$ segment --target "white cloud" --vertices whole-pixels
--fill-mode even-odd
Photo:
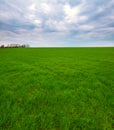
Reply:
[[[36,5],[34,3],[27,8],[30,9],[32,11],[36,11]]]
[[[90,29],[90,31],[94,29],[94,26],[85,24],[86,25],[80,25],[78,29],[86,31],[89,31]]]
[[[81,11],[79,7],[72,7],[68,4],[66,4],[65,6],[64,4],[64,9],[66,16],[70,19],[76,18],[74,17],[77,16],[80,12]]]
[[[33,21],[37,24],[41,24],[41,20],[35,20]]]
[[[83,6],[85,5],[81,4],[77,6],[73,7],[72,8],[69,4],[65,4],[67,5],[64,5],[63,9],[65,14],[65,20],[69,23],[77,23],[82,22],[86,20],[87,20],[87,16],[81,15],[81,14],[83,11]]]
[[[52,20],[48,20],[46,23],[46,25],[48,28],[49,29],[57,31],[67,31],[67,28],[65,23],[63,22],[65,21],[60,21]]]
[[[43,12],[47,14],[51,12],[51,6],[49,4],[45,3],[41,3],[41,8]]]

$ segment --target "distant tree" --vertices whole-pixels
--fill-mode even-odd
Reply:
[[[20,47],[24,48],[28,48],[29,46],[29,44],[24,44]]]
[[[20,46],[23,48],[25,48],[25,44],[24,44]]]
[[[0,47],[3,48],[6,46],[2,45]]]
[[[29,46],[29,44],[21,44],[23,45],[17,44],[8,44],[7,46],[3,45],[0,46],[0,48],[28,48]]]

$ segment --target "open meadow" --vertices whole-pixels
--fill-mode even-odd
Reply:
[[[1,48],[0,51],[0,130],[113,130],[114,128],[114,63],[114,48],[108,48]]]

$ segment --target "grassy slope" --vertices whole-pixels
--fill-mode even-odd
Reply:
[[[19,130],[110,130],[114,129],[114,98],[113,94],[114,90],[114,48],[35,48],[27,48],[25,49],[0,49],[0,129]]]

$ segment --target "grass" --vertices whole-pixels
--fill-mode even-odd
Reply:
[[[114,128],[114,76],[114,48],[31,48],[11,49],[0,49],[0,130],[113,130]]]

